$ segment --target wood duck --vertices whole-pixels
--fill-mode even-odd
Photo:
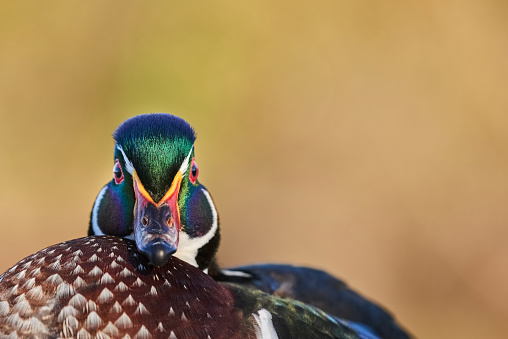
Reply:
[[[116,141],[113,178],[98,194],[92,210],[88,237],[51,246],[24,259],[0,276],[0,337],[13,338],[215,338],[364,338],[408,338],[406,334],[386,311],[347,288],[345,284],[321,271],[284,265],[259,265],[226,270],[218,268],[215,258],[220,238],[218,216],[211,196],[198,180],[199,171],[194,158],[194,131],[184,120],[167,114],[151,114],[130,118],[113,133]]]
[[[194,153],[195,134],[191,126],[181,118],[168,114],[146,114],[131,118],[120,125],[114,134],[115,143],[113,179],[102,188],[95,201],[90,218],[89,235],[113,235],[134,240],[139,251],[144,254],[153,266],[164,266],[168,260],[175,257],[201,270],[217,281],[224,283],[231,283],[246,289],[255,290],[284,298],[286,305],[305,303],[328,313],[326,317],[338,317],[350,321],[373,334],[382,338],[410,338],[409,334],[397,324],[387,311],[348,288],[346,284],[322,271],[286,265],[261,265],[219,270],[215,257],[220,241],[219,218],[211,195],[198,179],[199,172]]]
[[[0,338],[122,338],[126,339],[157,338],[182,339],[199,338],[217,339],[254,338],[258,339],[293,338],[355,338],[372,339],[377,338],[367,331],[331,316],[307,304],[269,295],[258,290],[232,283],[219,283],[201,270],[175,256],[169,256],[164,264],[155,266],[151,264],[146,256],[140,253],[132,240],[111,236],[91,236],[51,246],[23,259],[0,276]]]

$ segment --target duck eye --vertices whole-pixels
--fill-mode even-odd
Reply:
[[[197,179],[198,173],[199,175],[199,170],[194,158],[192,160],[190,173],[189,174],[189,178],[192,184],[195,184]]]
[[[124,177],[121,165],[118,159],[117,160],[116,158],[115,163],[113,170],[113,174],[114,178],[116,184],[119,184],[124,181]]]

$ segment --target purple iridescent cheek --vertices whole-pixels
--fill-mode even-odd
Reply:
[[[129,204],[125,201],[126,198],[121,196],[119,191],[108,189],[106,192],[104,197],[101,202],[98,218],[99,225],[105,234],[119,236],[126,236],[132,232],[132,208],[129,208]]]
[[[192,189],[185,202],[186,209],[182,215],[182,223],[186,228],[186,233],[192,238],[201,236],[207,233],[211,228],[213,224],[213,219],[212,208],[208,200],[203,191],[204,187],[202,186]]]

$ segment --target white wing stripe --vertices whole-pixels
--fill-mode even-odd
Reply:
[[[256,322],[255,327],[256,335],[257,339],[278,339],[278,336],[272,322],[272,316],[270,312],[265,309],[258,310],[258,314],[252,314]]]

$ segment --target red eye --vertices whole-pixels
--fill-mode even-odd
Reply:
[[[189,178],[192,184],[195,184],[199,173],[199,170],[194,158],[193,157],[191,164],[191,169],[189,174]]]
[[[116,184],[120,184],[124,179],[123,171],[120,163],[118,159],[117,160],[116,158],[115,163],[113,170],[113,174],[114,178]]]

